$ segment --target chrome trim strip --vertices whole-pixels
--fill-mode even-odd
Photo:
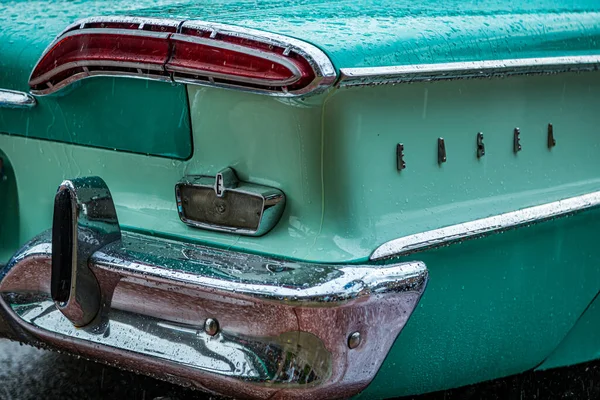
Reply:
[[[79,29],[83,29],[87,32],[98,30],[103,32],[126,31],[129,36],[135,34],[144,36],[159,35],[171,35],[179,40],[185,36],[179,33],[145,31],[140,29],[147,25],[159,25],[178,28],[177,32],[181,32],[182,28],[211,30],[220,34],[250,39],[285,48],[281,59],[277,57],[277,62],[281,62],[290,52],[294,52],[306,59],[313,69],[316,78],[310,84],[300,90],[288,91],[285,85],[280,92],[265,88],[236,85],[235,82],[259,85],[252,79],[244,79],[227,76],[227,80],[232,83],[212,82],[212,78],[207,75],[207,79],[194,79],[189,77],[177,76],[177,72],[186,72],[183,70],[173,69],[171,77],[147,75],[138,75],[126,72],[104,71],[77,74],[47,89],[31,90],[36,95],[50,95],[77,80],[95,76],[120,76],[165,81],[204,86],[217,87],[281,97],[293,97],[317,94],[322,92],[329,88],[337,78],[337,73],[333,65],[325,53],[317,47],[305,42],[292,38],[257,30],[223,24],[200,21],[190,21],[148,18],[110,16],[108,17],[93,17],[80,20],[67,27],[46,49],[38,61],[38,64],[46,53],[65,35],[75,35],[80,34]],[[124,23],[139,24],[138,30],[103,28],[84,28],[88,25],[99,23]],[[275,82],[274,84],[289,85],[296,81]],[[210,41],[209,39],[191,37],[184,39],[191,41],[195,39]],[[299,72],[296,66],[292,64],[292,70],[297,77]],[[41,78],[36,78],[34,83],[30,78],[32,84],[39,83]],[[272,55],[260,57],[271,59]],[[220,78],[220,75],[214,74],[214,78]],[[236,46],[228,43],[227,46]],[[219,46],[223,47],[222,41]]]
[[[110,66],[124,68],[130,68],[141,69],[147,71],[154,71],[163,72],[164,68],[163,65],[129,62],[117,62],[93,60],[88,60],[84,61],[77,61],[64,64],[46,73],[31,81],[31,84],[36,85],[44,82],[48,80],[58,73],[77,67],[95,67]],[[95,71],[88,71],[72,75],[68,78],[54,85],[53,84],[54,91],[68,85],[64,82],[71,82],[70,77],[79,76],[83,75],[88,76],[93,76]],[[120,71],[96,71],[101,73],[110,74],[117,73]],[[32,91],[37,93],[44,92],[42,91]],[[123,71],[122,74],[128,74],[127,72]],[[137,77],[140,74],[136,74]]]
[[[492,60],[468,62],[461,62],[378,67],[340,68],[340,74],[339,87],[344,87],[417,82],[430,81],[464,79],[499,77],[518,75],[530,75],[549,74],[569,72],[580,72],[597,71],[600,67],[600,55],[590,55],[586,56],[577,56]]]
[[[23,92],[5,89],[0,89],[0,108],[32,108],[37,104],[35,98],[29,94]]]
[[[176,84],[168,77],[157,75],[150,75],[146,74],[136,75],[127,72],[113,71],[95,71],[82,72],[74,75],[60,82],[60,84],[54,85],[44,90],[32,90],[33,94],[40,96],[52,94],[74,82],[88,78],[99,77],[138,79],[149,80],[163,82],[169,82],[173,84]]]
[[[403,255],[432,248],[444,246],[453,243],[467,240],[511,229],[544,221],[596,207],[600,205],[600,191],[587,194],[502,214],[429,231],[413,234],[386,242],[377,248],[370,257],[371,262]]]

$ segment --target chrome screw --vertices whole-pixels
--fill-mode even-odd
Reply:
[[[208,335],[213,336],[217,334],[219,330],[219,324],[217,320],[212,318],[207,318],[204,324],[204,330]]]
[[[348,336],[348,346],[350,349],[354,349],[358,347],[360,345],[361,341],[361,336],[359,332],[354,332]]]

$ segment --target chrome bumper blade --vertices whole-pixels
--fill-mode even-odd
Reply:
[[[420,262],[379,265],[319,265],[287,261],[174,241],[127,232],[92,252],[86,264],[98,283],[101,307],[92,321],[79,328],[51,297],[52,253],[52,236],[49,230],[35,238],[17,253],[0,274],[0,304],[12,320],[13,327],[52,347],[179,383],[237,397],[264,398],[345,398],[357,393],[371,381],[417,304],[426,286],[428,275],[425,265]],[[87,294],[83,289],[76,293],[82,298]]]

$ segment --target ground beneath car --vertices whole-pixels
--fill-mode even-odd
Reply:
[[[45,399],[114,399],[119,398],[137,400],[182,400],[193,399],[216,400],[220,398],[123,371],[117,369],[63,354],[41,350],[0,338],[0,399],[14,400]],[[572,367],[542,372],[530,372],[507,378],[447,391],[406,398],[415,400],[488,399],[600,399],[600,360]]]

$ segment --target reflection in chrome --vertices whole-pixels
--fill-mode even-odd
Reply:
[[[570,72],[587,72],[600,70],[600,55],[555,57],[497,60],[427,64],[379,67],[340,68],[339,86],[343,87],[428,81],[479,78],[499,77],[515,75],[534,75]]]
[[[97,330],[92,331],[75,328],[56,308],[51,300],[30,302],[23,298],[7,296],[13,310],[22,319],[33,326],[74,338],[154,357],[196,369],[256,382],[286,381],[293,377],[293,371],[298,371],[299,376],[295,379],[307,384],[319,382],[327,378],[331,372],[331,355],[324,347],[323,343],[312,334],[304,332],[287,332],[277,337],[267,338],[254,338],[239,334],[220,333],[216,335],[209,335],[197,326],[164,322],[158,319],[120,310],[112,310],[109,322]],[[297,343],[302,343],[300,350],[293,346]]]
[[[261,236],[270,231],[280,219],[285,207],[285,194],[278,189],[239,181],[235,172],[232,168],[227,168],[217,173],[216,177],[204,176],[187,176],[175,185],[177,208],[181,221],[192,227],[233,233],[252,236]]]
[[[104,181],[98,177],[88,177],[64,181],[59,187],[55,197],[52,236],[52,265],[51,294],[59,310],[76,326],[85,326],[94,319],[100,309],[101,295],[97,280],[88,267],[88,259],[97,250],[121,238],[115,207],[110,192]]]
[[[404,255],[414,252],[446,245],[457,242],[484,236],[489,234],[540,222],[586,210],[600,205],[600,191],[523,209],[498,215],[411,235],[392,240],[383,244],[374,251],[369,259],[373,261]]]
[[[0,305],[10,317],[13,328],[24,330],[46,345],[159,377],[236,397],[265,398],[347,398],[361,391],[373,378],[395,340],[415,308],[426,286],[428,275],[425,265],[417,261],[384,265],[321,265],[289,261],[174,241],[122,231],[120,240],[113,241],[93,253],[87,263],[100,288],[101,308],[94,320],[82,328],[77,328],[60,311],[49,295],[53,258],[52,238],[49,230],[35,238],[18,252],[0,273]]]
[[[0,289],[3,299],[0,303],[12,316],[13,322],[58,349],[69,350],[147,373],[172,376],[177,383],[190,383],[228,395],[259,398],[277,395],[287,398],[348,397],[363,389],[373,378],[395,339],[406,323],[424,291],[428,274],[423,262],[411,262],[381,266],[342,266],[305,264],[187,244],[122,231],[122,239],[106,246],[92,255],[89,266],[100,284],[104,307],[95,322],[78,329],[59,312],[48,296],[52,253],[50,235],[47,231],[33,240],[18,253],[4,269]],[[212,336],[205,331],[205,320],[218,317],[219,331]]]
[[[36,105],[36,101],[34,97],[29,94],[23,92],[4,89],[0,89],[0,108],[31,108]]]

